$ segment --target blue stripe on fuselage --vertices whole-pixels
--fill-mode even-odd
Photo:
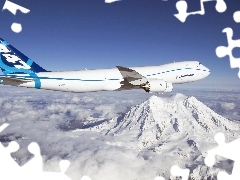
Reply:
[[[91,80],[85,79],[80,79],[64,78],[59,78],[43,77],[38,77],[36,74],[32,73],[28,73],[30,72],[26,73],[27,74],[31,75],[30,76],[26,76],[12,75],[9,74],[7,77],[20,78],[33,78],[35,81],[35,87],[37,88],[41,88],[41,80],[47,79],[48,80],[68,80],[85,81],[104,81],[108,80],[112,81],[117,80],[115,81],[122,80],[122,79],[113,78],[109,79],[94,79],[96,80],[92,79]],[[164,71],[160,73],[156,73],[159,74],[165,74],[169,72],[174,72],[169,70],[168,71]],[[145,75],[148,77],[156,75],[157,74],[151,74],[149,75]],[[6,77],[6,75],[0,75],[0,77],[3,76],[1,77]],[[186,69],[194,69],[192,68],[183,68]],[[176,69],[179,70],[184,70],[182,69]],[[200,69],[195,69],[198,70]],[[0,62],[1,64],[1,60]],[[204,69],[203,71],[205,71]]]

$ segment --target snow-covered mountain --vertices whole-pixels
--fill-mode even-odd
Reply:
[[[178,144],[180,140],[185,140],[189,146],[197,147],[201,148],[201,142],[212,141],[214,136],[217,132],[221,132],[233,135],[239,130],[239,125],[221,116],[213,111],[194,97],[188,97],[181,94],[177,94],[169,98],[161,98],[156,96],[152,96],[142,103],[131,108],[124,117],[114,128],[110,128],[110,133],[116,136],[126,136],[130,139],[134,139],[141,143],[137,144],[140,149],[145,148],[153,148],[157,151],[163,153],[166,148],[165,144],[173,144],[166,149],[172,149],[175,143]]]
[[[145,101],[133,107],[121,118],[111,120],[91,129],[96,130],[109,135],[112,135],[114,139],[114,145],[138,150],[140,154],[144,154],[155,153],[160,155],[159,161],[165,161],[165,167],[166,171],[170,169],[174,162],[181,165],[181,166],[190,168],[192,173],[196,175],[195,177],[204,176],[208,176],[218,170],[211,169],[211,174],[208,170],[204,163],[204,158],[206,155],[207,150],[211,149],[217,146],[216,142],[214,140],[214,135],[219,132],[223,132],[226,137],[226,141],[230,141],[235,139],[240,136],[240,124],[229,120],[221,116],[199,101],[194,97],[188,97],[181,94],[177,94],[170,97],[164,98],[156,96],[152,96]],[[230,167],[229,164],[226,165]]]

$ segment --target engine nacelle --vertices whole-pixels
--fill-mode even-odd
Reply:
[[[173,90],[173,86],[172,83],[167,82],[163,80],[151,80],[146,83],[141,85],[140,87],[144,89],[147,92],[154,92],[158,93],[165,92],[171,92]]]

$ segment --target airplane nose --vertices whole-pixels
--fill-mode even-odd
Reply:
[[[206,67],[204,65],[204,71],[205,73],[204,74],[206,78],[210,73],[210,70]]]

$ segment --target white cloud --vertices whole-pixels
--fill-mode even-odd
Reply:
[[[176,156],[165,156],[157,154],[151,151],[139,151],[126,146],[114,136],[101,134],[87,129],[81,129],[90,124],[93,126],[102,123],[109,123],[116,124],[119,117],[128,111],[131,106],[138,104],[152,95],[141,91],[106,92],[86,93],[79,94],[29,89],[5,87],[1,87],[0,96],[0,123],[8,122],[10,126],[0,134],[1,141],[5,138],[5,141],[16,139],[22,148],[19,151],[13,154],[21,165],[27,162],[31,156],[27,150],[27,145],[33,141],[37,142],[41,148],[45,163],[45,170],[58,170],[58,164],[61,159],[67,159],[71,161],[71,165],[66,173],[74,180],[80,179],[81,176],[87,175],[94,179],[114,180],[153,179],[158,175],[165,173],[166,178],[169,174],[170,168],[175,162]],[[231,111],[231,117],[239,117],[238,112],[240,94],[237,92],[230,92],[185,91],[184,94],[189,95],[193,95],[213,109],[226,117],[230,116],[229,111]],[[169,171],[162,171],[163,166],[169,167]],[[160,96],[169,96],[177,91],[166,95],[157,95]]]
[[[235,103],[230,103],[224,102],[226,103],[222,103],[222,107],[226,110],[231,110],[236,108],[236,107]]]

